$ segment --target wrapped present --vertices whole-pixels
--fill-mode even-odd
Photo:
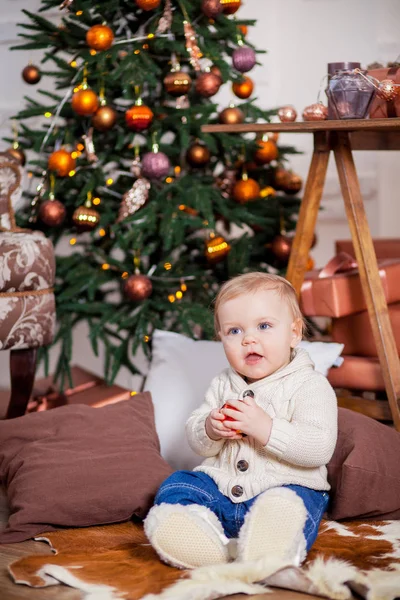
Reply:
[[[357,264],[351,256],[345,253],[341,253],[336,256],[321,270],[307,272],[301,290],[300,304],[304,315],[310,316],[341,317],[368,309],[367,308],[362,289]],[[400,301],[400,259],[388,259],[378,261],[379,271],[387,304]]]
[[[28,402],[27,412],[37,412],[54,408],[68,404],[85,404],[97,408],[110,404],[129,399],[132,396],[130,391],[117,385],[107,385],[103,379],[78,366],[71,367],[71,373],[73,385],[61,392],[55,384],[51,376],[46,378],[36,380],[30,401]]]
[[[378,356],[367,311],[363,311],[358,313],[339,318],[332,319],[332,328],[331,333],[333,341],[345,344],[343,354],[358,355],[363,356],[374,357]],[[388,305],[389,315],[394,335],[398,353],[400,354],[400,302]]]
[[[377,259],[400,258],[400,238],[382,238],[378,239],[373,239],[373,245]],[[352,240],[336,240],[335,245],[336,255],[343,251],[355,258],[355,253]]]
[[[370,119],[387,118],[394,118],[400,116],[400,94],[398,93],[391,99],[387,100],[380,97],[378,93],[372,102],[369,115]],[[393,66],[389,68],[382,68],[369,70],[367,74],[381,81],[386,80],[392,80],[395,84],[400,84],[400,67]]]
[[[384,391],[385,387],[380,364],[377,358],[354,356],[343,356],[344,360],[340,367],[331,368],[328,373],[327,377],[329,381],[334,388],[341,388],[353,390]]]

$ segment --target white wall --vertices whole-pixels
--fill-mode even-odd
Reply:
[[[267,109],[293,103],[300,115],[304,107],[316,101],[328,62],[345,61],[359,61],[364,66],[377,60],[384,63],[396,59],[399,51],[400,0],[292,0],[245,0],[239,14],[245,18],[257,19],[257,26],[250,29],[248,37],[258,48],[268,50],[268,54],[260,56],[263,66],[255,68],[250,74],[255,82],[259,106]],[[400,206],[397,180],[400,167],[400,152],[369,152],[356,154],[356,163],[372,232],[375,237],[397,237],[400,220]],[[24,107],[23,95],[36,93],[21,80],[20,73],[29,60],[36,61],[39,53],[9,52],[8,47],[16,42],[16,22],[25,20],[20,9],[25,8],[33,12],[40,6],[39,0],[0,0],[0,137],[9,131],[9,117],[19,108]],[[318,265],[323,265],[334,253],[334,240],[349,237],[333,161],[330,163],[323,203],[326,210],[320,214],[317,231],[319,242],[313,253]],[[292,159],[292,168],[306,178],[312,147],[312,135],[287,134],[281,142],[294,145],[305,153]],[[83,327],[75,337],[74,358],[76,363],[101,373],[102,360],[91,356],[86,339],[86,332]],[[0,383],[7,381],[8,353],[0,353]],[[138,386],[138,377],[132,383],[128,373],[122,373],[118,381],[123,385]],[[233,98],[227,88],[218,95],[222,106],[226,106]]]

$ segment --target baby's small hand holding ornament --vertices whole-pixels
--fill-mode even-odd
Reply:
[[[216,441],[223,438],[232,439],[241,439],[242,435],[238,433],[231,428],[226,426],[224,422],[227,416],[219,409],[215,409],[211,411],[206,420],[205,425],[206,432],[209,438]]]
[[[226,427],[232,430],[240,430],[242,433],[252,437],[264,446],[268,443],[272,426],[272,419],[262,408],[258,406],[252,397],[248,396],[240,400],[229,400],[229,407],[223,408],[222,413],[231,420],[226,421]]]

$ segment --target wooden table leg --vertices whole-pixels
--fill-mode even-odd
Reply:
[[[314,233],[328,165],[330,150],[327,133],[325,132],[316,132],[314,135],[314,149],[311,163],[300,208],[298,221],[291,251],[286,277],[292,284],[299,296],[303,281]]]
[[[373,334],[377,349],[389,403],[395,427],[400,432],[400,364],[395,341],[392,330],[382,285],[379,274],[375,252],[362,198],[358,179],[353,159],[349,135],[347,132],[339,132],[332,136],[332,144],[348,221],[360,274],[361,283],[367,306]]]
[[[6,419],[24,416],[33,387],[35,377],[37,348],[28,348],[30,349],[10,350],[10,364],[11,386],[11,394]]]

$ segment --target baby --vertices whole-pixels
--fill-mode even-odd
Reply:
[[[233,278],[222,286],[215,303],[215,329],[222,342],[230,366],[213,379],[201,406],[192,413],[185,427],[190,446],[206,460],[192,471],[177,471],[162,484],[145,522],[146,534],[162,560],[178,568],[190,568],[233,560],[250,561],[269,555],[300,565],[316,538],[319,524],[328,502],[327,464],[335,448],[337,433],[337,403],[335,393],[325,377],[314,370],[314,366],[306,351],[296,347],[302,338],[304,323],[294,289],[288,281],[279,276],[255,272]]]

